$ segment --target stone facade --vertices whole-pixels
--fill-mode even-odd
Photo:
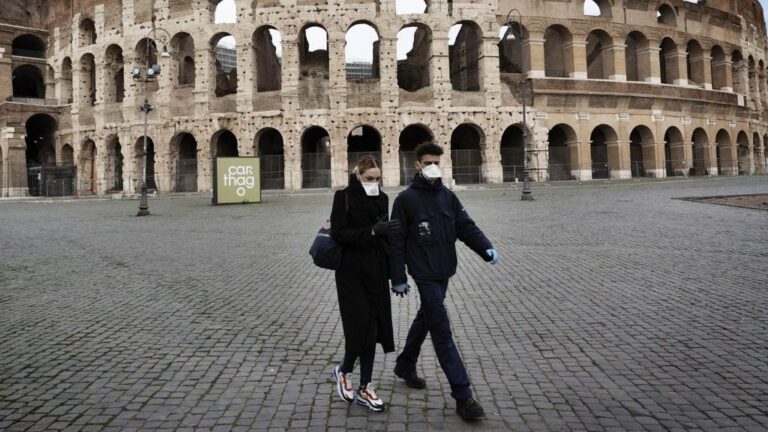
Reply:
[[[157,80],[146,85],[147,100],[155,109],[148,115],[146,156],[150,186],[161,192],[211,190],[212,159],[217,155],[261,155],[265,186],[289,189],[345,186],[350,162],[366,151],[381,156],[385,186],[403,184],[413,173],[411,150],[418,144],[431,139],[446,149],[444,173],[448,182],[467,183],[517,181],[526,160],[534,181],[577,179],[753,174],[765,172],[768,98],[765,25],[759,1],[706,1],[599,0],[600,16],[585,16],[584,1],[547,0],[520,4],[509,0],[429,1],[424,14],[397,15],[395,0],[311,0],[237,0],[237,24],[214,24],[215,0],[81,0],[24,2],[13,0],[0,16],[0,196],[27,195],[34,184],[50,182],[64,194],[134,193],[145,174],[144,114],[136,108],[144,102],[144,83],[133,79],[132,68],[157,63],[163,68]],[[347,80],[344,39],[350,27],[361,22],[375,28],[373,77]],[[215,46],[226,35],[236,39],[237,68],[223,72],[215,60]],[[414,47],[405,60],[397,61],[398,34],[415,26]],[[321,27],[328,36],[327,50],[309,50],[306,28]],[[527,126],[523,132],[521,79],[526,78]],[[73,188],[53,181],[65,177],[69,165],[77,175]],[[280,32],[282,55],[278,57],[270,30]],[[522,26],[504,27],[518,19],[511,9],[520,6]]]

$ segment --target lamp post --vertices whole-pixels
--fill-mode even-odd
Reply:
[[[144,72],[139,66],[134,66],[132,73],[132,80],[143,83],[144,102],[138,109],[144,113],[143,157],[142,180],[140,192],[139,210],[137,216],[146,216],[150,215],[148,201],[147,176],[147,147],[148,119],[149,113],[155,109],[148,101],[148,83],[156,81],[161,72],[161,68],[159,64],[150,64],[150,51],[154,45],[155,52],[157,52],[157,47],[155,46],[156,34],[158,30],[166,34],[159,36],[162,43],[162,52],[160,52],[160,57],[165,58],[171,58],[167,45],[170,39],[170,34],[165,30],[161,28],[156,28],[153,26],[152,30],[146,36],[145,67]]]
[[[530,184],[530,175],[528,165],[528,154],[529,140],[527,124],[526,85],[527,81],[526,74],[525,56],[523,44],[524,33],[522,25],[522,16],[519,10],[515,9],[511,9],[508,13],[506,23],[508,27],[505,40],[510,34],[520,41],[520,64],[522,76],[520,83],[520,90],[522,110],[523,132],[523,154],[524,158],[523,175],[523,186],[521,200],[526,201],[530,201],[534,200]],[[515,22],[519,30],[519,35],[516,35],[513,29]],[[516,23],[513,18],[517,19]]]

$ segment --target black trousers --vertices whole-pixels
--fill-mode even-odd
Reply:
[[[397,359],[398,367],[406,371],[415,371],[417,361],[423,343],[429,333],[435,349],[438,360],[450,384],[452,390],[451,394],[454,399],[461,400],[469,399],[473,397],[468,376],[456,346],[453,341],[449,318],[444,303],[448,286],[448,279],[437,281],[416,281],[421,299],[421,306],[411,326],[402,352]]]
[[[368,386],[366,385],[372,381],[373,366],[375,358],[375,344],[373,344],[364,351],[360,356],[361,376],[360,387],[362,388]],[[339,370],[344,373],[351,373],[354,369],[356,358],[357,357],[346,352],[343,361]]]

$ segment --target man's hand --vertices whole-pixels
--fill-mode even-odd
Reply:
[[[393,293],[397,296],[403,297],[407,294],[410,289],[410,286],[406,283],[402,283],[398,284],[394,284],[391,289]]]
[[[486,250],[486,254],[490,259],[490,264],[494,265],[498,263],[499,259],[499,255],[495,249],[488,249]]]
[[[398,219],[394,219],[387,222],[379,222],[373,226],[373,234],[377,236],[387,236],[390,231],[396,230],[400,228],[400,222]]]

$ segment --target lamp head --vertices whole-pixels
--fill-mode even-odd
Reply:
[[[170,58],[171,56],[168,50],[166,45],[163,45],[161,54],[159,55],[163,58]]]
[[[141,71],[138,67],[134,67],[132,70],[131,74],[133,79],[140,79],[141,77]]]

